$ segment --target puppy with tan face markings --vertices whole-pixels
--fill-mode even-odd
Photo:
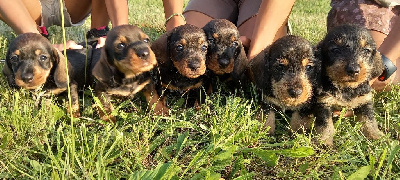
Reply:
[[[383,71],[383,66],[381,56],[377,49],[374,41],[369,33],[365,28],[354,25],[341,25],[332,29],[318,45],[319,57],[322,61],[322,75],[321,80],[322,84],[320,93],[317,96],[317,104],[315,109],[316,123],[316,131],[320,135],[320,139],[325,145],[333,145],[333,139],[334,129],[332,119],[332,110],[344,107],[353,109],[357,120],[362,123],[361,129],[365,136],[371,139],[377,139],[383,135],[378,126],[374,116],[372,88],[369,83],[371,80],[377,78]]]
[[[314,54],[314,50],[310,42],[300,37],[289,35],[281,38],[274,42],[269,49],[255,57],[250,64],[251,73],[251,78],[261,95],[261,102],[262,110],[268,115],[265,126],[270,126],[269,132],[273,133],[275,129],[275,111],[280,110],[284,111],[288,110],[293,111],[290,122],[291,130],[296,131],[302,129],[306,130],[311,122],[312,112],[312,108],[315,101],[314,91],[319,84],[320,62],[315,59]],[[260,113],[259,118],[263,118]]]
[[[47,97],[51,95],[58,95],[61,93],[66,92],[68,86],[67,81],[67,70],[64,55],[53,47],[53,45],[45,38],[42,35],[34,33],[24,33],[26,34],[21,34],[12,41],[8,49],[6,57],[6,63],[3,69],[3,73],[6,77],[10,86],[16,88],[22,88],[32,90],[40,89],[45,92],[43,96]],[[80,50],[67,50],[67,56],[72,55],[68,60],[68,70],[71,92],[72,106],[72,110],[74,117],[80,116],[78,94],[78,89],[82,87],[89,82],[89,74],[84,75],[85,69],[85,59],[87,56],[90,60],[91,51],[86,49]]]
[[[94,59],[99,59],[95,65],[92,73],[97,81],[95,85],[96,96],[99,98],[105,111],[99,109],[99,113],[103,120],[107,120],[116,121],[115,117],[110,115],[113,109],[111,102],[111,98],[130,98],[134,96],[139,92],[142,92],[146,99],[150,109],[155,104],[154,112],[158,114],[167,115],[169,110],[159,101],[159,97],[155,90],[154,84],[152,80],[151,72],[157,63],[155,55],[150,47],[150,42],[149,38],[141,29],[136,26],[130,25],[122,25],[113,28],[108,34],[105,45],[102,49],[93,51]]]
[[[181,94],[194,94],[189,96],[193,97],[197,100],[194,105],[198,106],[201,91],[200,88],[203,85],[204,75],[206,71],[206,59],[207,47],[208,45],[204,31],[201,28],[188,24],[176,27],[172,31],[165,34],[158,38],[151,46],[156,55],[158,64],[158,68],[156,72],[157,76],[156,82],[157,86],[157,91],[161,94],[163,88]]]
[[[238,87],[246,78],[244,72],[248,67],[248,63],[244,48],[239,38],[240,38],[239,32],[235,25],[231,22],[225,19],[213,19],[203,27],[203,29],[206,35],[209,46],[208,46],[206,63],[207,69],[208,84],[207,88],[209,93],[214,91],[216,88],[217,81],[222,82],[228,84],[229,88],[233,89]]]

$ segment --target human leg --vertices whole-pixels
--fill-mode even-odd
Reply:
[[[41,21],[41,9],[40,2],[37,0],[5,0],[0,2],[0,19],[8,25],[18,34],[30,32],[38,33],[38,28],[37,28]]]
[[[237,10],[237,5],[234,1],[230,0],[190,0],[183,13],[185,17],[186,23],[194,25],[201,28],[211,20],[214,19],[226,19],[236,24],[238,11]]]
[[[253,30],[255,25],[256,20],[256,16],[253,16],[238,27],[239,32],[241,36],[241,40],[244,46],[248,48],[250,46],[251,38],[253,34]],[[287,35],[288,32],[287,23],[284,23],[278,30],[278,31],[275,36],[274,41],[286,35]]]
[[[91,11],[92,9],[92,0],[65,0],[64,3],[67,10],[71,19],[71,22],[74,24],[78,23],[85,19]],[[100,0],[96,3],[103,3],[103,7],[105,8],[104,0]],[[95,5],[97,4],[95,3],[94,3]]]

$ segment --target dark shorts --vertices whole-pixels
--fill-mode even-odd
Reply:
[[[399,18],[400,10],[400,6],[388,7],[384,7],[378,4],[372,0],[331,0],[331,9],[328,15],[327,20],[327,24],[328,30],[333,27],[342,24],[350,23],[351,24],[357,24],[365,27],[370,30],[373,30],[381,32],[387,35],[390,31],[395,21]]]
[[[258,12],[262,0],[190,0],[185,8],[184,12],[191,11],[195,11],[200,12],[209,16],[215,19],[226,19],[230,21],[239,26],[252,17],[256,16]]]

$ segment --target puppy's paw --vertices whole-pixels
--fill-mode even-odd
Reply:
[[[263,125],[262,129],[264,130],[268,129],[268,134],[273,135],[275,132],[275,112],[273,111],[269,111],[269,113],[266,117],[265,115],[267,114],[263,112],[265,111],[261,109],[257,112],[256,119],[259,120],[261,122],[264,122],[264,127]],[[264,118],[266,118],[265,121],[265,123],[264,120]]]
[[[314,143],[319,144],[321,144],[327,146],[333,146],[333,144],[334,128],[333,123],[329,123],[324,126],[322,126],[316,127],[316,132],[319,136],[314,139]]]
[[[157,115],[163,116],[167,116],[171,115],[169,113],[169,108],[161,102],[160,102],[156,104],[154,108],[154,113]]]
[[[361,130],[365,136],[369,139],[375,140],[380,138],[385,135],[384,134],[382,131],[380,131],[376,122],[368,122],[370,121],[366,122],[362,125]]]

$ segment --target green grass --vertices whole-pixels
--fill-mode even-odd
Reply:
[[[10,90],[2,74],[0,80],[0,179],[120,179],[217,179],[221,177],[227,179],[356,179],[366,177],[370,179],[400,179],[400,148],[399,141],[400,119],[399,110],[400,88],[395,86],[392,92],[375,94],[376,117],[386,136],[380,140],[372,141],[365,138],[360,131],[360,125],[351,118],[335,118],[335,148],[323,148],[310,143],[314,135],[290,134],[286,118],[278,118],[276,136],[268,135],[262,127],[263,123],[256,120],[255,113],[259,107],[255,99],[246,99],[233,95],[226,96],[216,93],[207,98],[200,111],[182,108],[183,98],[172,102],[172,115],[168,117],[154,116],[146,111],[146,106],[140,98],[122,101],[117,107],[115,113],[119,120],[116,124],[103,122],[96,116],[92,107],[92,95],[90,91],[86,91],[82,101],[83,118],[71,120],[65,110],[63,103],[55,100],[39,103],[30,92],[22,90]],[[329,10],[329,1],[298,0],[290,17],[294,34],[303,36],[315,44],[325,35],[326,14]],[[130,23],[139,25],[154,41],[164,30],[164,21],[162,1],[152,0],[145,1],[130,0]],[[4,59],[8,44],[15,36],[3,22],[0,26],[0,57]],[[85,32],[89,29],[88,21],[83,27],[67,28],[67,38],[83,42]],[[52,27],[50,40],[55,43],[62,43],[61,27]]]

